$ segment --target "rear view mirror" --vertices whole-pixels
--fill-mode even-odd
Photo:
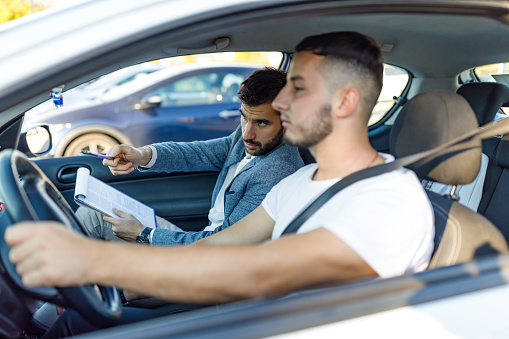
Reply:
[[[163,100],[161,96],[159,95],[153,95],[146,98],[142,99],[140,103],[134,105],[134,109],[139,110],[141,110],[152,109],[160,106]]]
[[[30,156],[31,155],[39,155],[43,154],[47,152],[51,149],[52,145],[52,140],[48,125],[40,125],[29,129],[25,132],[20,135],[19,150]]]

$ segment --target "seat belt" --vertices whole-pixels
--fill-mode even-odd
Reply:
[[[359,181],[386,173],[401,167],[405,167],[418,162],[426,163],[437,157],[437,155],[443,156],[446,155],[453,156],[457,154],[475,148],[467,145],[475,140],[480,140],[503,134],[509,132],[509,118],[507,118],[486,124],[479,128],[450,141],[431,150],[422,152],[397,159],[395,161],[364,169],[353,173],[344,178],[330,187],[309,205],[297,216],[292,221],[283,231],[282,235],[297,232],[303,223],[307,220],[331,198],[343,189]]]

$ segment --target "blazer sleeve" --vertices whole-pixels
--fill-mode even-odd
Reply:
[[[175,246],[189,244],[211,235],[218,232],[220,227],[213,231],[184,232],[173,231],[166,229],[155,229],[152,237],[152,241],[150,245],[157,246]]]
[[[176,171],[181,172],[214,171],[220,171],[225,163],[233,143],[237,130],[229,136],[221,138],[204,141],[184,142],[168,142],[152,144],[157,150],[157,159],[155,164],[149,169],[139,169],[143,171],[168,172],[172,172]]]

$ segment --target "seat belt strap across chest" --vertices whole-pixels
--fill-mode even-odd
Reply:
[[[451,156],[472,149],[471,142],[475,140],[488,138],[509,132],[509,118],[491,122],[458,138],[452,140],[431,150],[403,157],[391,162],[368,168],[351,174],[341,180],[330,187],[302,211],[283,231],[282,235],[296,232],[302,225],[307,220],[333,196],[343,189],[359,181],[386,173],[401,167],[405,167],[418,162],[427,163],[441,152],[440,156]]]

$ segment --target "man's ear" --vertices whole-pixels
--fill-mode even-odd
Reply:
[[[357,88],[350,86],[336,91],[333,97],[333,111],[336,117],[340,118],[344,118],[349,116],[356,110],[359,105],[360,99],[360,94]]]

